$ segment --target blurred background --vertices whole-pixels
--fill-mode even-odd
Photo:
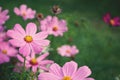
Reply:
[[[92,73],[91,77],[95,78],[95,80],[115,80],[115,77],[119,75],[120,73],[120,27],[110,27],[109,25],[105,24],[102,18],[107,12],[111,13],[112,16],[119,16],[120,18],[120,0],[71,0],[0,0],[0,6],[4,9],[8,9],[9,11],[10,18],[6,23],[5,25],[7,29],[11,29],[17,23],[18,23],[25,27],[28,22],[35,22],[37,25],[36,19],[23,21],[22,17],[16,15],[13,11],[14,7],[18,7],[22,4],[26,4],[29,8],[30,7],[38,13],[43,13],[45,18],[48,15],[53,15],[50,10],[51,9],[53,5],[59,5],[62,9],[62,13],[58,15],[59,19],[65,19],[67,22],[69,30],[68,32],[65,32],[63,37],[54,37],[54,39],[51,39],[52,35],[47,38],[51,40],[51,42],[52,42],[50,47],[53,49],[50,53],[49,59],[54,60],[54,61],[62,66],[65,62],[70,61],[70,58],[62,57],[58,54],[57,53],[56,49],[61,46],[65,44],[74,45],[76,45],[80,52],[76,55],[75,60],[79,65],[80,66],[86,65],[90,67],[92,71]],[[12,65],[14,61],[10,63],[5,63],[0,65],[0,80],[10,80],[10,75],[8,74],[12,73],[12,67],[8,68],[8,66],[12,66]]]

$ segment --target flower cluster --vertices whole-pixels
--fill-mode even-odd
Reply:
[[[114,27],[119,26],[120,26],[120,17],[113,17],[112,19],[110,13],[108,13],[104,15],[103,18],[104,22],[112,26],[116,26]]]
[[[89,78],[91,71],[88,66],[83,66],[79,68],[78,69],[78,64],[72,59],[72,61],[68,62],[67,62],[62,66],[64,67],[60,67],[59,64],[53,62],[55,61],[51,60],[50,61],[47,57],[50,55],[49,48],[48,50],[50,43],[52,46],[52,44],[48,38],[48,36],[53,35],[53,37],[61,36],[61,38],[64,34],[64,33],[68,31],[67,23],[66,20],[60,19],[56,16],[50,16],[50,15],[45,18],[43,18],[42,14],[38,14],[37,16],[38,23],[40,23],[40,25],[38,26],[34,23],[33,22],[29,22],[26,26],[25,29],[18,23],[14,25],[14,27],[6,32],[5,31],[3,26],[2,26],[9,17],[7,14],[8,12],[8,10],[1,11],[1,6],[0,9],[0,52],[0,64],[2,64],[6,62],[9,62],[11,57],[15,57],[18,61],[17,61],[15,66],[14,71],[19,73],[22,74],[22,73],[27,71],[29,72],[33,72],[34,76],[30,76],[36,79],[33,80],[36,80],[38,77],[38,80],[94,80],[93,78]],[[14,12],[17,16],[21,16],[23,19],[24,20],[30,19],[34,19],[36,14],[36,11],[31,9],[32,8],[27,8],[27,5],[23,4],[19,7],[21,8],[14,7]],[[78,48],[74,45],[73,46],[67,45],[61,45],[63,46],[59,47],[56,49],[59,55],[66,57],[75,58],[75,55],[79,53],[79,52]],[[55,14],[59,14],[61,11],[60,7],[56,6],[55,5],[52,9],[53,13]],[[42,73],[41,71],[42,69]]]

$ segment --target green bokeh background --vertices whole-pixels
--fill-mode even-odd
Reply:
[[[80,53],[76,55],[75,60],[79,65],[80,66],[86,65],[90,67],[92,71],[92,73],[91,77],[95,78],[95,80],[115,80],[115,77],[119,75],[120,73],[120,27],[111,27],[104,23],[102,19],[103,15],[107,12],[109,12],[114,16],[120,16],[120,0],[0,0],[0,6],[4,9],[9,9],[9,11],[10,19],[6,22],[5,26],[9,29],[13,28],[13,26],[17,23],[18,23],[25,27],[28,22],[35,22],[36,24],[36,19],[32,20],[28,20],[24,21],[21,17],[15,15],[13,11],[14,7],[18,7],[22,4],[27,4],[27,6],[32,8],[32,9],[36,10],[37,13],[43,13],[44,15],[45,16],[50,15],[54,15],[50,12],[50,8],[54,5],[59,5],[62,9],[62,13],[57,16],[61,19],[65,19],[67,21],[68,25],[69,31],[65,33],[63,37],[57,37],[51,38],[54,36],[51,36],[47,37],[51,40],[51,48],[54,48],[49,57],[49,59],[51,59],[62,66],[65,62],[70,61],[70,59],[65,57],[60,57],[62,56],[58,55],[56,49],[61,46],[65,44],[74,45],[76,45],[80,52]],[[12,68],[8,68],[8,66],[11,66],[11,63],[6,63],[1,65],[0,66],[0,80],[9,80],[9,75],[12,71]]]

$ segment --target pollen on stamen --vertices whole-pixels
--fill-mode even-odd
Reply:
[[[33,40],[32,36],[25,36],[24,40],[28,43],[32,42]]]
[[[110,22],[113,26],[115,23],[116,22],[112,19],[111,18]]]
[[[7,50],[2,50],[3,55],[4,54],[7,54]]]
[[[30,60],[30,64],[33,65],[37,65],[38,63],[36,59],[34,58]]]
[[[57,25],[56,27],[55,25],[53,28],[53,31],[57,31],[58,29]]]
[[[61,80],[72,80],[70,76],[67,76],[63,77],[63,79]]]

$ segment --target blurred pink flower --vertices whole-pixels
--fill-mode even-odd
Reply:
[[[57,20],[59,19],[55,16],[53,17],[51,16],[47,16],[45,19],[40,21],[41,26],[40,24],[40,30],[43,31],[47,31],[48,33],[48,34],[56,36],[60,36],[58,35],[63,36],[63,33],[67,31],[68,31],[67,25],[65,20]]]
[[[23,63],[18,62],[18,64],[17,62],[13,70],[15,72],[21,73],[23,69],[23,65],[24,67]]]
[[[62,66],[64,67],[61,67],[57,64],[55,63],[50,66],[49,72],[44,72],[39,74],[38,79],[39,80],[95,80],[92,78],[86,78],[91,74],[91,70],[86,66],[83,66],[79,68],[78,67],[77,63],[73,61],[69,61],[71,62],[67,62]]]
[[[26,27],[26,33],[20,24],[17,24],[15,25],[13,30],[9,30],[7,31],[7,35],[11,37],[12,38],[14,38],[8,41],[12,44],[12,45],[16,47],[20,47],[19,50],[20,53],[24,55],[22,56],[27,56],[32,52],[30,51],[34,51],[36,53],[40,53],[42,50],[42,48],[49,45],[50,41],[45,39],[46,37],[47,39],[48,34],[46,32],[42,32],[36,33],[37,32],[37,28],[35,24],[33,23],[28,23]]]
[[[2,25],[9,19],[9,15],[7,15],[9,11],[7,10],[3,10],[2,12],[2,7],[0,7],[0,25]]]
[[[16,49],[11,46],[10,45],[8,42],[0,42],[0,55],[1,59],[0,57],[0,63],[7,62],[11,61],[10,60],[10,57],[16,57],[17,51]]]
[[[111,16],[108,12],[107,14],[103,16],[103,18],[104,22],[113,26],[120,26],[120,17],[117,17],[111,18]]]
[[[36,11],[31,9],[32,8],[27,8],[27,5],[23,4],[20,6],[20,9],[16,7],[14,9],[15,14],[19,16],[22,16],[24,20],[31,19],[35,18]]]
[[[6,32],[0,32],[0,42],[6,40],[8,38]]]
[[[50,53],[45,53],[41,55],[38,57],[35,56],[35,52],[34,54],[33,52],[31,56],[27,56],[26,59],[25,64],[26,68],[32,68],[32,70],[33,72],[37,72],[38,69],[42,69],[43,70],[48,71],[47,65],[50,64],[52,64],[54,62],[50,60],[45,60],[45,59],[49,54]],[[22,62],[24,62],[24,58],[23,58],[19,55],[17,55],[17,58]]]
[[[64,45],[62,46],[57,49],[58,53],[62,56],[69,57],[74,57],[77,53],[78,55],[79,50],[77,49],[75,45],[71,46],[67,45]]]

